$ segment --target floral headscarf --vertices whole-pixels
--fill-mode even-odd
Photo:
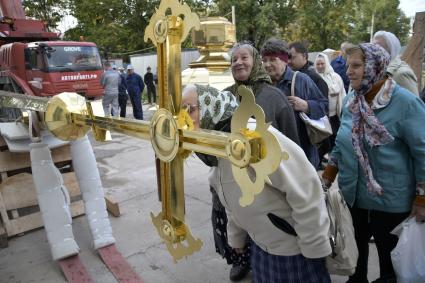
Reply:
[[[215,125],[219,122],[231,117],[238,105],[237,101],[235,97],[231,92],[227,91],[220,91],[212,87],[208,86],[196,85],[198,96],[199,107],[200,115],[199,119],[200,121],[200,128],[205,129],[214,129]]]
[[[270,84],[272,83],[271,79],[263,67],[261,57],[257,49],[251,45],[247,43],[238,43],[232,48],[232,53],[236,50],[240,48],[250,48],[252,52],[253,60],[253,66],[249,78],[245,81],[239,81],[235,79],[235,84],[225,89],[230,91],[236,95],[238,94],[237,90],[240,85],[244,85],[248,87],[253,90],[254,95],[256,95],[260,83],[264,82]],[[231,58],[232,56],[233,54],[231,54]]]
[[[363,52],[365,57],[365,70],[360,90],[355,90],[355,95],[349,106],[349,108],[352,113],[352,141],[353,147],[366,177],[368,191],[379,195],[383,194],[383,189],[374,178],[367,153],[364,147],[363,139],[365,140],[370,147],[388,144],[394,140],[394,137],[389,133],[385,127],[376,117],[372,109],[365,100],[365,95],[372,87],[377,82],[385,78],[385,72],[389,62],[390,56],[383,48],[378,45],[367,43],[359,45]],[[394,86],[393,80],[389,79],[384,87],[386,93],[391,93]]]

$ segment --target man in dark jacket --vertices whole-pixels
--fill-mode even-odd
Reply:
[[[305,45],[300,42],[294,42],[289,45],[290,51],[290,56],[289,63],[292,69],[303,73],[309,76],[314,82],[324,96],[328,99],[328,85],[316,71],[314,67],[312,62],[308,61],[308,51]],[[318,146],[319,162],[320,160],[318,169],[322,169],[321,167],[321,163],[324,158],[324,155],[330,150],[331,146],[329,139],[324,139]]]
[[[156,104],[156,90],[154,82],[154,76],[152,72],[151,73],[151,68],[149,65],[147,68],[147,72],[144,76],[144,81],[146,85],[147,89],[148,103],[151,104],[152,104],[152,102]]]
[[[308,61],[308,51],[306,47],[300,42],[294,42],[289,45],[290,51],[290,57],[288,62],[293,71],[299,71],[304,73],[310,77],[325,97],[328,98],[328,88],[327,84],[320,76],[315,70],[312,62]]]
[[[346,72],[347,71],[346,60],[344,59],[345,55],[345,49],[348,44],[348,42],[343,42],[341,45],[341,54],[338,56],[333,60],[332,59],[331,65],[335,72],[340,75],[343,81],[346,93],[348,93],[349,85],[350,83],[347,75]]]
[[[317,168],[319,162],[319,158],[317,148],[309,140],[305,124],[300,118],[299,113],[304,112],[312,119],[318,119],[324,116],[328,111],[328,99],[321,92],[313,81],[306,74],[299,72],[296,77],[293,97],[291,91],[291,87],[294,73],[288,65],[289,57],[290,52],[287,43],[279,39],[270,39],[266,41],[261,49],[261,53],[263,64],[273,83],[287,96],[289,101],[295,112],[296,121],[297,125],[300,144],[310,162]]]
[[[126,76],[124,72],[124,68],[119,68],[120,78],[121,76],[121,81],[118,87],[118,99],[120,110],[120,117],[121,117],[125,118],[126,114],[126,109],[128,97],[127,91],[127,87]]]
[[[133,112],[134,118],[139,120],[143,120],[143,111],[142,106],[141,95],[145,86],[143,80],[141,76],[134,72],[134,68],[130,65],[128,65],[127,68],[127,76],[126,80],[127,84],[127,88],[133,108]]]

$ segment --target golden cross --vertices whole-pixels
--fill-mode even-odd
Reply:
[[[195,151],[231,160],[233,174],[242,191],[242,196],[239,201],[241,206],[250,205],[254,200],[254,196],[262,191],[265,182],[270,182],[268,175],[276,170],[282,158],[287,158],[287,154],[282,155],[278,140],[267,130],[270,124],[265,123],[264,112],[255,102],[252,92],[244,86],[239,86],[238,93],[244,98],[232,118],[231,133],[202,130],[191,130],[187,122],[187,112],[180,109],[181,99],[181,74],[180,65],[181,43],[187,36],[192,27],[199,27],[199,19],[186,4],[182,4],[176,0],[162,0],[145,31],[145,40],[150,39],[157,46],[158,62],[158,81],[159,107],[150,122],[137,120],[111,117],[104,117],[98,103],[86,102],[84,98],[75,93],[62,93],[48,100],[43,98],[32,97],[0,91],[0,106],[11,107],[45,112],[44,121],[48,130],[61,140],[74,140],[84,136],[92,127],[95,139],[106,141],[108,130],[151,141],[156,155],[160,160],[160,186],[162,210],[157,216],[151,213],[152,221],[175,261],[191,254],[201,248],[202,241],[194,238],[185,222],[185,211],[183,161],[188,152]],[[248,118],[255,116],[257,123],[255,131],[247,129]],[[252,181],[248,173],[248,166],[254,170],[256,180]],[[172,14],[165,14],[170,10]]]

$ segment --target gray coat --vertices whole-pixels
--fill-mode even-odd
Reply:
[[[118,87],[121,81],[121,79],[120,75],[117,71],[113,70],[106,70],[102,75],[101,80],[100,82],[104,89],[104,94],[107,95],[118,95]]]
[[[407,63],[401,60],[400,56],[395,57],[390,63],[387,68],[387,73],[390,74],[397,84],[413,93],[417,96],[419,96],[418,86],[417,83],[417,79],[413,71]]]

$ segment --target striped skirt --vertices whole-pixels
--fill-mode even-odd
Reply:
[[[293,256],[280,256],[269,254],[256,245],[254,241],[251,241],[251,264],[253,283],[331,283],[330,276],[326,268],[324,258],[318,259],[309,259],[300,254]]]

